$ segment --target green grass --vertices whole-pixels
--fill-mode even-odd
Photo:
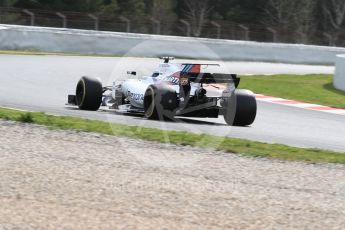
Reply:
[[[0,54],[7,55],[40,55],[44,56],[45,55],[64,56],[82,56],[101,57],[120,57],[116,55],[94,54],[83,53],[65,52],[47,52],[36,50],[0,50]]]
[[[66,52],[48,52],[36,50],[0,50],[0,55],[27,55],[46,56],[77,56],[96,57],[120,57],[129,58],[127,57],[134,58],[159,58],[158,56],[156,57],[135,56],[130,56],[105,54],[87,53]],[[179,59],[199,60],[201,59],[179,56],[174,58]],[[208,59],[203,59],[206,60]]]
[[[240,87],[252,90],[256,93],[279,97],[286,99],[297,100],[299,101],[317,104],[339,108],[345,108],[345,92],[337,90],[333,87],[333,75],[327,75],[274,75],[272,76],[247,76],[241,77],[241,82]]]
[[[18,121],[25,123],[32,123],[34,122],[33,119],[32,113],[22,113],[17,120]],[[6,117],[4,118],[8,120],[10,118]]]
[[[164,131],[157,129],[138,127],[84,119],[71,117],[57,116],[47,115],[43,113],[29,113],[10,109],[0,108],[0,119],[12,120],[22,122],[31,122],[37,124],[46,126],[53,129],[69,129],[87,132],[92,132],[117,136],[123,136],[133,138],[138,138],[143,140],[160,142],[186,146],[191,146],[219,150],[230,153],[235,153],[255,157],[259,157],[272,158],[291,161],[301,161],[313,163],[336,163],[345,164],[345,153],[340,153],[314,149],[305,149],[276,144],[269,144],[233,138],[226,138],[202,134],[203,135],[185,132],[171,131]]]
[[[159,58],[158,56],[156,57],[135,56],[126,56],[106,54],[86,53],[66,52],[50,52],[35,50],[0,50],[0,55],[28,55],[47,56],[77,56],[96,57],[120,57],[129,58],[127,57],[136,58]],[[196,58],[191,58],[180,56],[174,58],[179,59],[184,59],[197,60],[201,60]]]

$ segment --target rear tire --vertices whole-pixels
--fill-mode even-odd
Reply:
[[[177,95],[175,90],[167,86],[161,85],[150,85],[147,89],[145,93],[144,100],[144,113],[145,117],[149,119],[162,120],[173,119],[175,114],[175,110],[177,107]]]
[[[93,78],[87,77],[82,77],[79,81],[77,85],[76,92],[76,102],[79,109],[84,110],[95,111],[99,109],[101,105],[102,101],[103,90],[102,83],[98,80]]]
[[[228,102],[224,117],[225,120],[228,125],[239,126],[248,126],[252,124],[255,120],[257,112],[257,106],[256,99],[254,93],[248,90],[236,90],[234,96],[230,97]]]

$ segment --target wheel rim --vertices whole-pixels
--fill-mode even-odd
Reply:
[[[154,91],[152,87],[149,87],[145,95],[144,102],[145,116],[149,118],[153,116],[154,112],[155,105],[154,102]]]
[[[76,97],[77,105],[79,106],[83,105],[85,98],[86,93],[85,90],[86,92],[85,82],[82,80],[80,80],[77,85],[76,93]]]

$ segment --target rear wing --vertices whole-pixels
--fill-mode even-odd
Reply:
[[[201,70],[201,66],[211,66],[209,65],[218,66],[220,65],[216,64],[182,64],[184,67],[181,72],[181,79],[186,78],[188,79],[188,82],[191,82],[203,84],[225,84],[234,83],[235,87],[237,88],[240,82],[240,78],[235,74],[231,74],[209,73],[202,73]]]
[[[240,82],[240,78],[235,74],[221,74],[201,73],[181,73],[181,79],[186,78],[188,78],[189,83],[190,82],[204,84],[225,84],[234,83],[235,87],[237,88]]]

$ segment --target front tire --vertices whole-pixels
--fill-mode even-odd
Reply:
[[[95,111],[99,109],[101,105],[102,101],[103,90],[102,83],[98,80],[93,78],[87,77],[82,77],[79,81],[77,85],[76,92],[76,102],[79,109],[84,110]]]
[[[236,90],[234,94],[231,98],[229,98],[227,102],[227,106],[225,110],[224,118],[226,122],[228,125],[239,126],[248,126],[252,124],[255,120],[257,112],[257,104],[256,99],[254,93],[248,90]]]
[[[144,114],[146,118],[151,119],[160,120],[173,119],[175,114],[175,110],[177,107],[177,95],[175,90],[167,86],[161,85],[150,85],[147,89],[145,93],[144,100]]]

